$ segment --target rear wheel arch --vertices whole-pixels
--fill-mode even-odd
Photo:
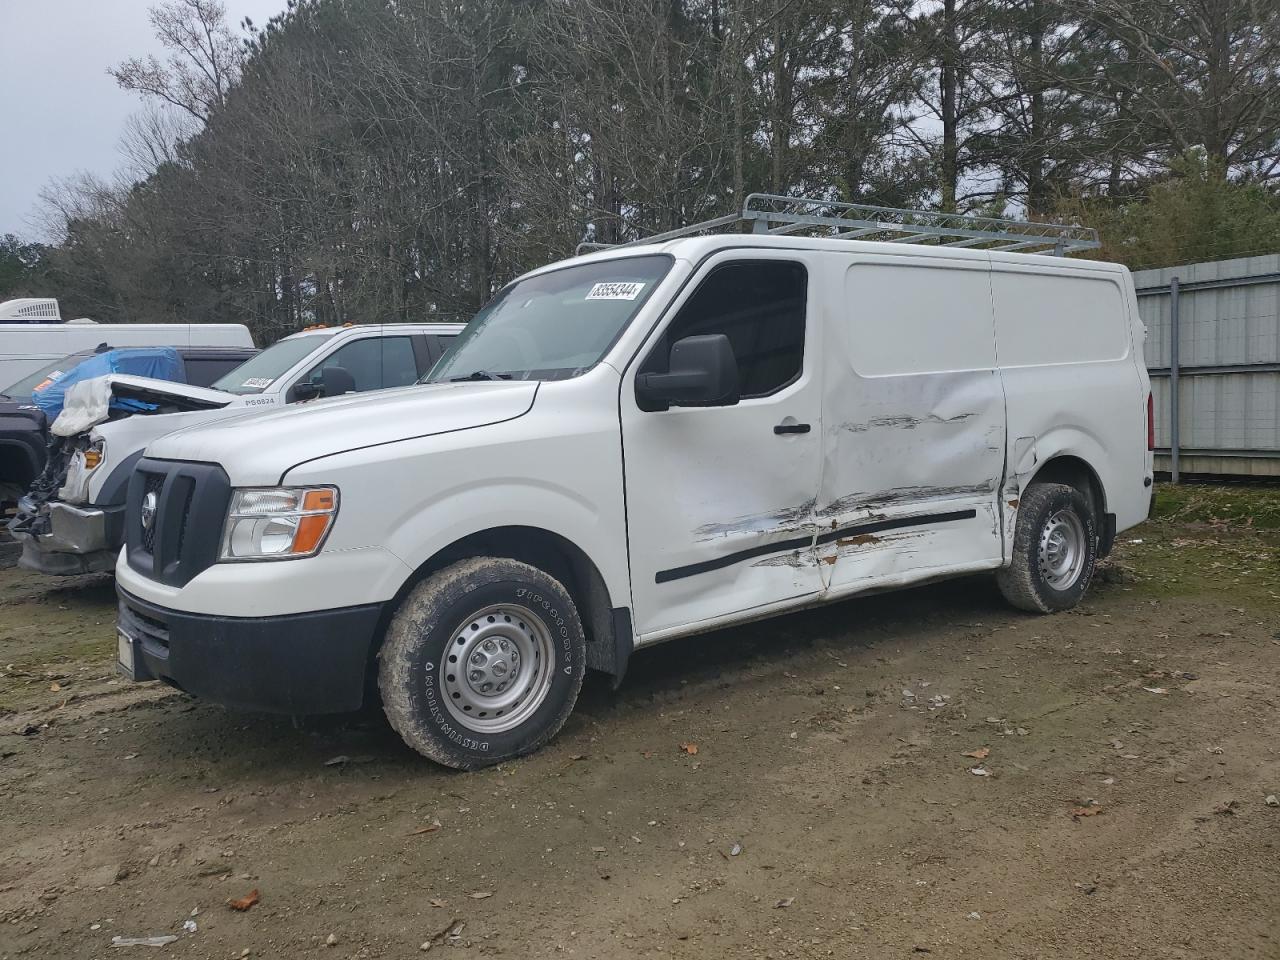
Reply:
[[[1073,454],[1060,454],[1050,458],[1041,465],[1027,483],[1026,488],[1033,483],[1061,483],[1076,489],[1089,499],[1098,523],[1098,557],[1105,557],[1110,553],[1116,534],[1115,516],[1107,509],[1106,490],[1097,472],[1087,460]]]
[[[1062,454],[1050,458],[1038,467],[1026,486],[1035,483],[1061,483],[1075,488],[1091,499],[1097,516],[1101,518],[1106,512],[1106,496],[1105,489],[1096,471],[1088,462],[1076,455]]]
[[[1017,515],[1009,565],[997,571],[996,579],[1002,593],[1013,606],[1029,612],[1046,613],[1070,609],[1082,599],[1092,579],[1099,553],[1098,517],[1091,495],[1085,490],[1067,482],[1036,480],[1024,488]]]

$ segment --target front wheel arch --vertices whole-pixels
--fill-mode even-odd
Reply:
[[[462,537],[438,551],[418,567],[387,604],[376,635],[382,639],[370,650],[369,675],[376,675],[376,658],[385,638],[393,613],[416,586],[431,575],[461,560],[482,557],[513,559],[534,566],[564,584],[580,614],[586,634],[588,668],[613,676],[616,687],[625,673],[633,643],[630,612],[624,601],[616,607],[598,567],[584,551],[567,538],[542,528],[515,525],[490,528]]]
[[[587,668],[585,634],[574,602],[562,584],[546,572],[525,563],[504,558],[474,557],[448,565],[417,584],[395,611],[378,659],[377,676],[385,717],[412,749],[446,766],[468,771],[534,752],[556,735],[572,713]]]

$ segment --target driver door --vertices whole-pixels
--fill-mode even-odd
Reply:
[[[819,258],[799,251],[726,251],[704,264],[627,370],[620,397],[629,550],[635,626],[642,643],[696,624],[709,627],[807,598],[823,589],[814,554],[814,502],[820,478],[822,437],[820,384],[821,326],[811,300]],[[634,389],[637,373],[665,372],[672,344],[686,336],[725,334],[733,347],[742,398],[734,405],[672,407],[665,410],[643,410]]]

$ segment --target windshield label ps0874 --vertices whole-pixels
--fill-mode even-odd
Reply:
[[[646,284],[642,282],[600,282],[593,285],[585,300],[624,300],[631,301],[636,299]]]

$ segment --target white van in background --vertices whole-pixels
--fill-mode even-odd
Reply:
[[[113,348],[147,346],[221,346],[254,347],[252,337],[247,327],[240,324],[204,324],[170,323],[163,324],[97,323],[86,318],[62,322],[57,300],[50,298],[21,298],[0,303],[0,391],[51,362],[85,350],[92,350],[104,342]]]
[[[987,571],[1016,608],[1049,614],[1078,604],[1117,533],[1147,518],[1152,480],[1150,393],[1133,282],[1122,265],[1014,252],[1047,247],[1063,253],[1098,245],[1094,231],[1078,228],[753,195],[740,215],[543,267],[510,283],[469,325],[423,385],[174,432],[150,444],[130,480],[118,577],[120,669],[132,679],[159,679],[214,702],[300,714],[358,709],[375,675],[389,721],[412,748],[448,766],[475,769],[537,749],[566,722],[589,666],[620,678],[634,648],[866,593]],[[755,232],[693,235],[745,219]],[[808,226],[829,236],[794,236]]]

